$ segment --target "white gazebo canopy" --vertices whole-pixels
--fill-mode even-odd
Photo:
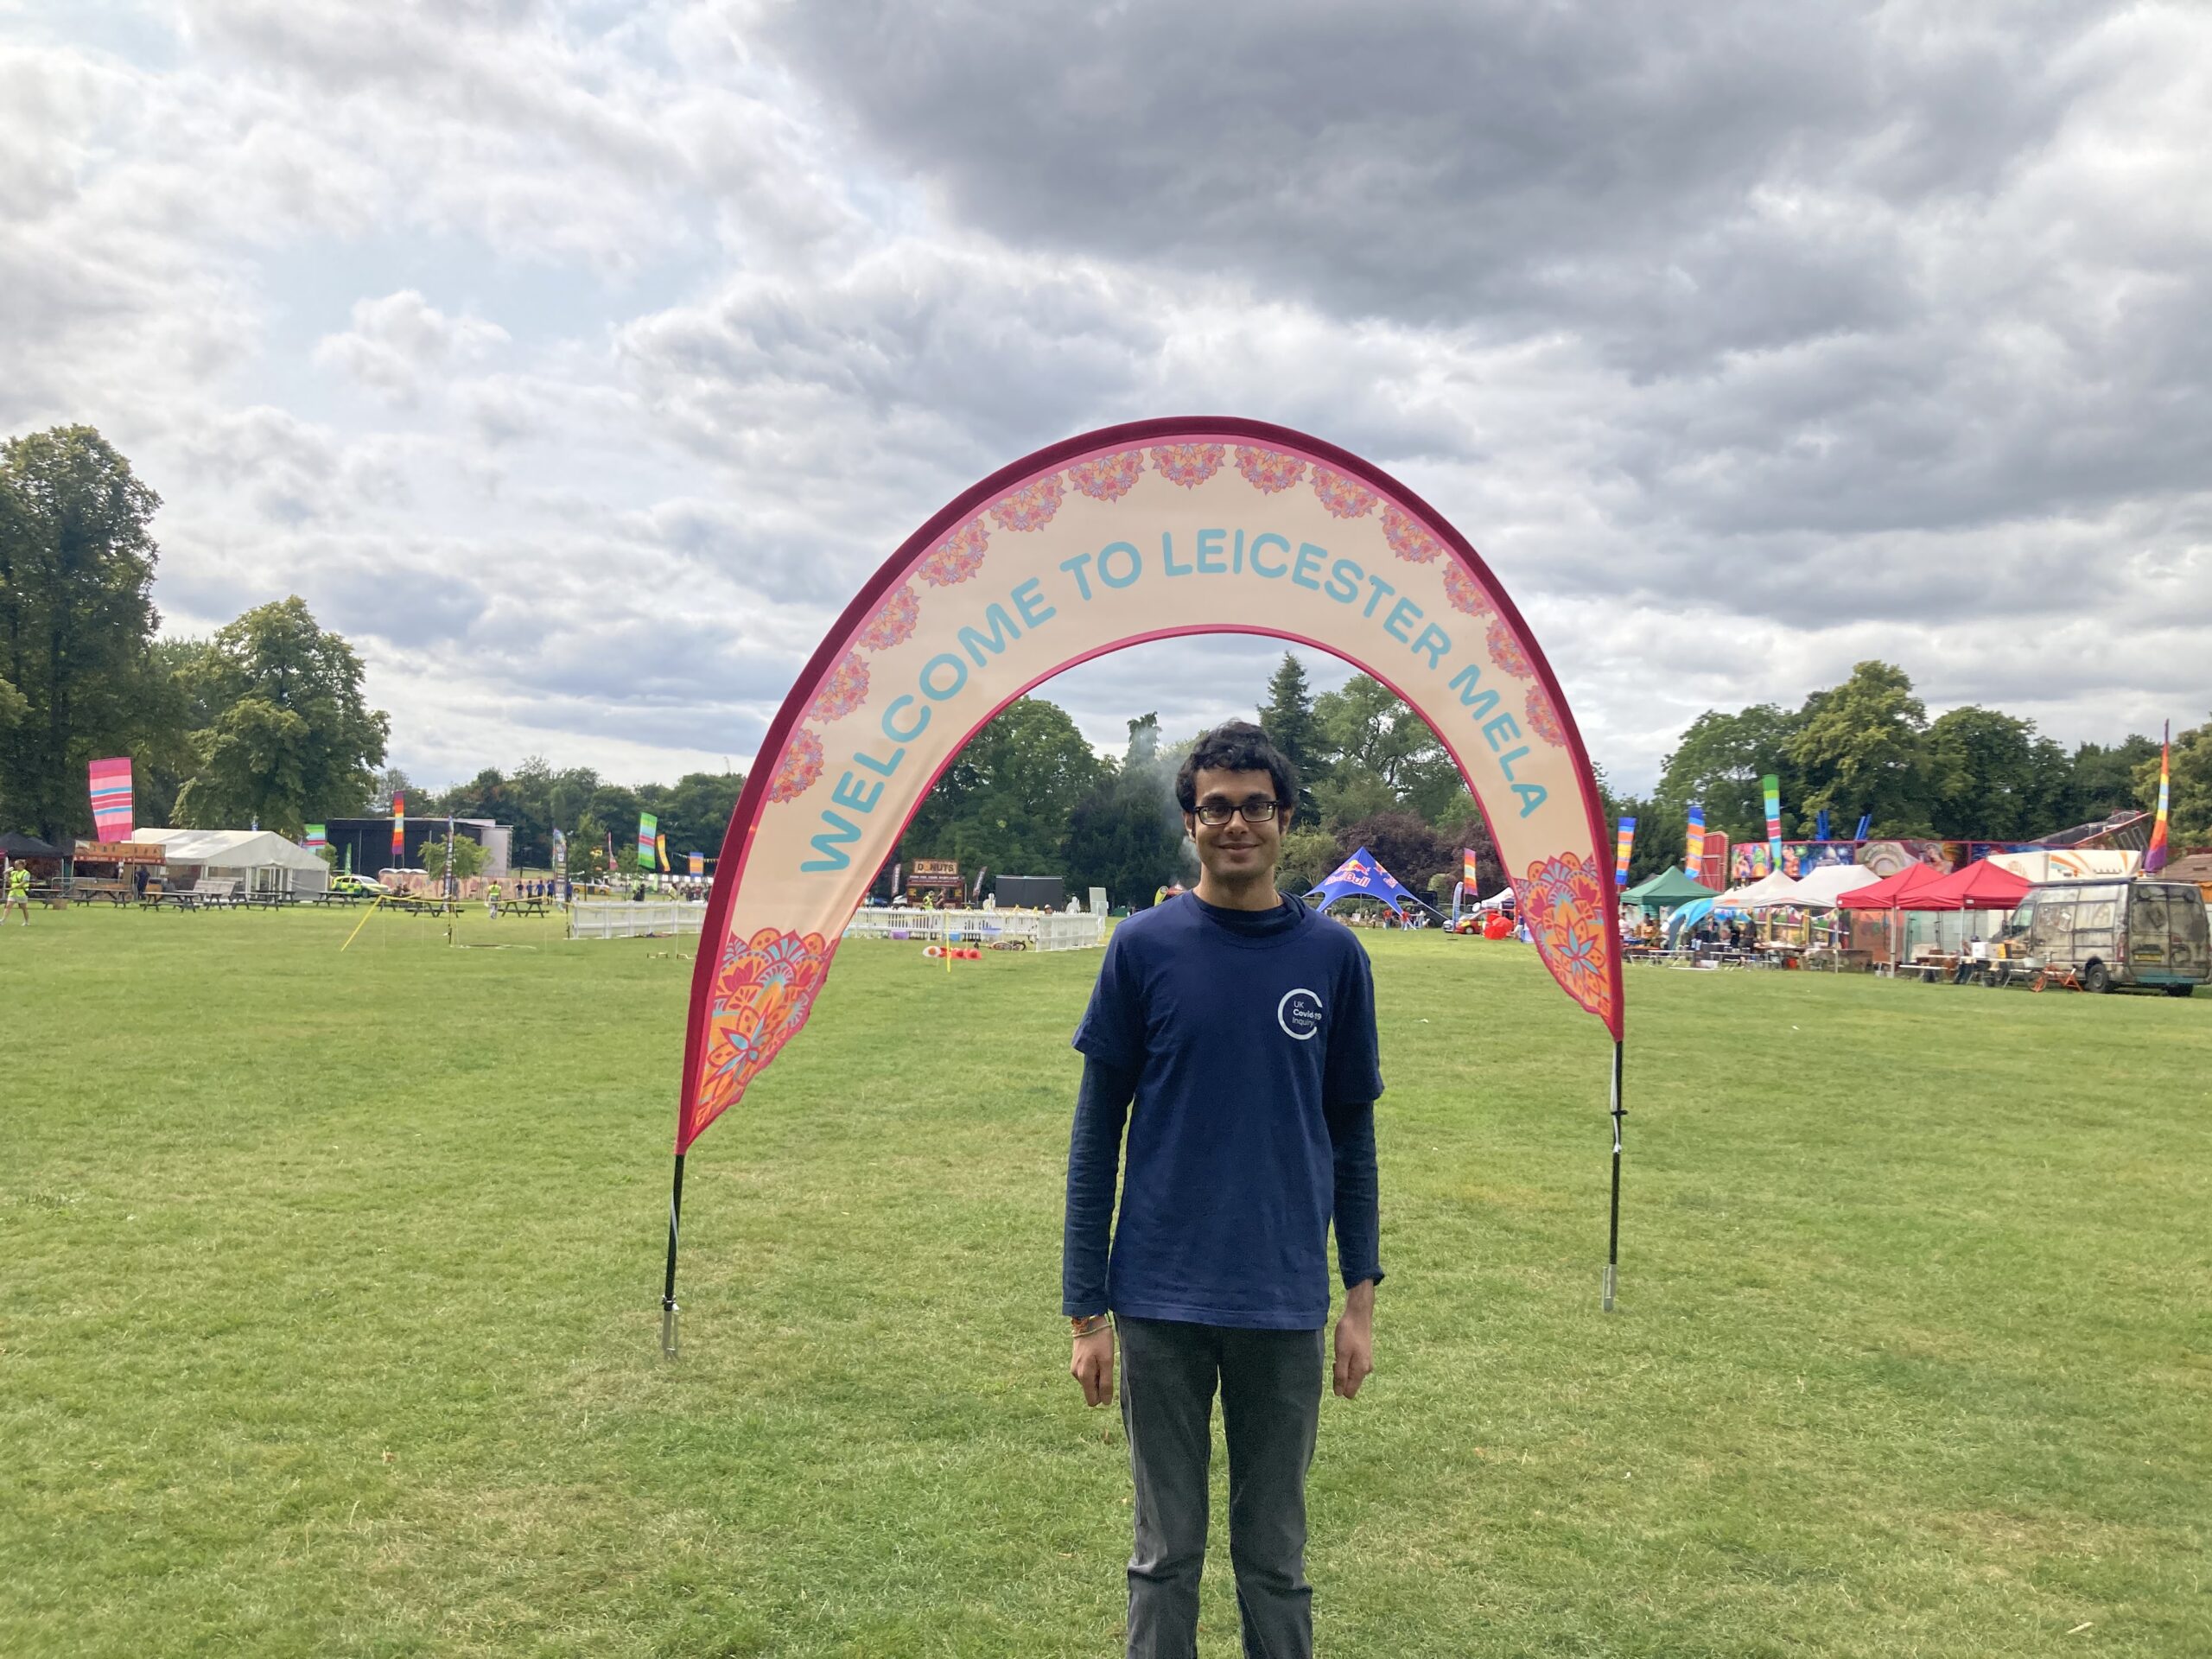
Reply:
[[[1799,880],[1796,884],[1800,897],[1792,901],[1808,908],[1834,908],[1842,893],[1868,886],[1881,879],[1872,870],[1854,865],[1834,864],[1819,867]]]
[[[1756,881],[1722,895],[1715,908],[1751,911],[1783,906],[1807,904],[1801,884],[1778,869]]]

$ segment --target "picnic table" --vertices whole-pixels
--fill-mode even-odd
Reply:
[[[503,912],[526,916],[547,917],[550,912],[548,899],[542,896],[504,901],[501,907]]]

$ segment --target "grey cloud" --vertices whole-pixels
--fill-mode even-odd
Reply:
[[[313,353],[316,363],[334,367],[397,403],[413,404],[426,381],[454,362],[479,357],[508,340],[508,334],[496,324],[471,315],[448,316],[429,304],[420,292],[407,289],[380,298],[359,300],[352,308],[350,329],[322,338]]]

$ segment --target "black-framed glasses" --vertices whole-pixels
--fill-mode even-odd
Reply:
[[[1253,799],[1235,806],[1218,801],[1209,801],[1197,806],[1194,815],[1200,823],[1211,827],[1226,823],[1233,815],[1240,814],[1247,823],[1257,823],[1271,821],[1284,803],[1271,799]]]

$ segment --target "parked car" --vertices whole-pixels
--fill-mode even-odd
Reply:
[[[370,897],[388,895],[390,890],[375,879],[348,872],[333,874],[327,885],[331,893],[354,893]]]
[[[2037,968],[2073,972],[2085,989],[2103,993],[2127,984],[2164,988],[2170,995],[2186,996],[2212,978],[2212,927],[2202,892],[2191,883],[2139,878],[2070,880],[2038,884],[2021,901],[2004,937],[2005,968],[2010,975]]]

